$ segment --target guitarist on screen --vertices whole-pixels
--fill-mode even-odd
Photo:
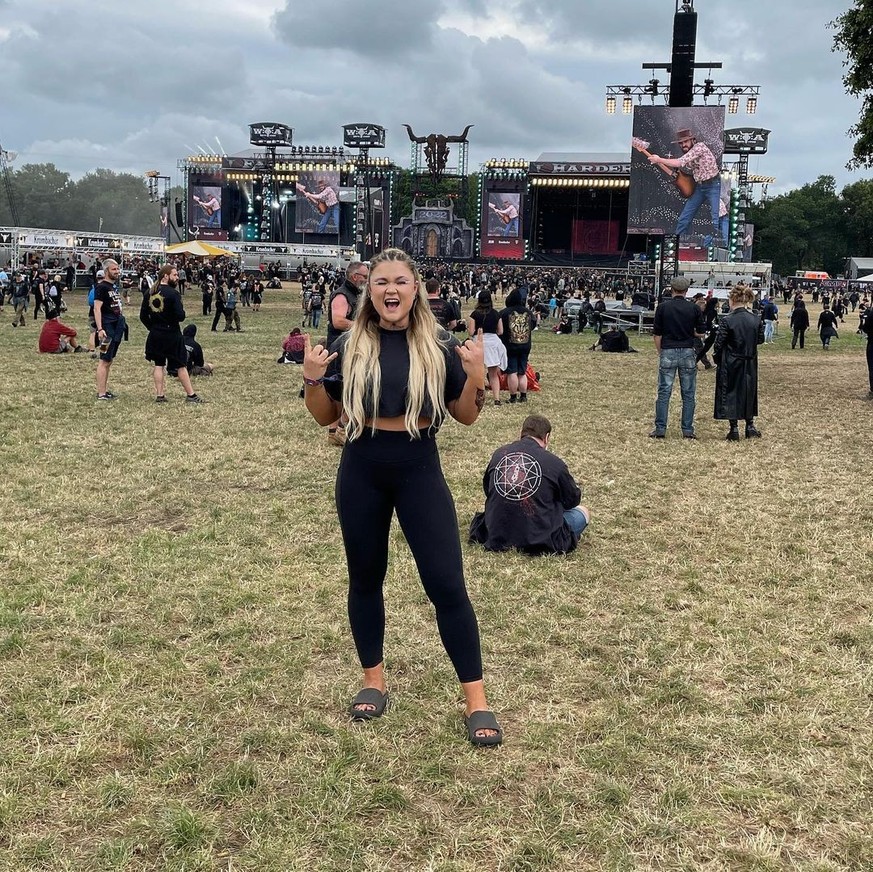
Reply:
[[[714,241],[719,235],[719,208],[721,189],[720,170],[716,159],[709,147],[695,138],[689,128],[684,128],[677,131],[675,143],[679,145],[683,152],[683,156],[676,158],[666,158],[653,154],[648,154],[648,159],[653,165],[680,170],[684,169],[690,171],[696,184],[695,188],[688,198],[679,216],[674,234],[681,237],[686,235],[701,205],[705,201],[708,205],[712,227],[711,236]]]
[[[221,228],[220,202],[214,194],[210,194],[204,201],[194,194],[193,199],[202,209],[206,216],[206,221],[205,226],[208,228]]]
[[[503,237],[517,237],[519,228],[519,215],[518,210],[509,199],[503,199],[503,209],[499,209],[494,205],[489,202],[489,206],[500,219],[503,224],[502,233]]]
[[[339,201],[336,191],[328,185],[326,179],[318,179],[317,184],[319,190],[318,194],[307,191],[304,185],[297,183],[297,189],[319,212],[321,217],[314,233],[326,234],[329,223],[334,225],[334,233],[339,233],[339,226],[340,210]]]

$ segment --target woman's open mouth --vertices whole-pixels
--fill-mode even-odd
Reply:
[[[400,305],[400,301],[395,299],[385,300],[384,304],[387,310],[392,311],[396,310]]]

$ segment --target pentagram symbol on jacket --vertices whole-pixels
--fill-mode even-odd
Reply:
[[[522,501],[531,497],[537,492],[542,481],[542,468],[535,458],[523,452],[508,454],[500,460],[495,469],[493,481],[495,488],[500,496],[511,501]]]

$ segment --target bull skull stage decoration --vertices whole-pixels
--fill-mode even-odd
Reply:
[[[462,134],[455,136],[450,136],[432,133],[425,137],[417,137],[409,124],[404,124],[411,142],[424,145],[424,153],[432,180],[436,182],[441,179],[446,167],[449,155],[449,144],[466,142],[468,133],[473,125],[467,125]]]

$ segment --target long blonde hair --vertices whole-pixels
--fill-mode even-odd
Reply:
[[[444,398],[446,373],[445,342],[440,338],[441,328],[430,308],[420,275],[412,259],[402,249],[390,248],[381,252],[370,261],[370,272],[384,262],[402,262],[411,272],[418,288],[409,316],[407,339],[409,354],[409,370],[405,416],[405,428],[412,438],[420,438],[418,419],[426,400],[433,410],[432,426],[438,427],[447,414]],[[372,304],[368,283],[359,309],[348,333],[344,348],[342,368],[343,380],[343,405],[349,420],[346,429],[347,437],[352,440],[363,434],[366,418],[377,418],[381,393],[381,384],[379,316]]]

